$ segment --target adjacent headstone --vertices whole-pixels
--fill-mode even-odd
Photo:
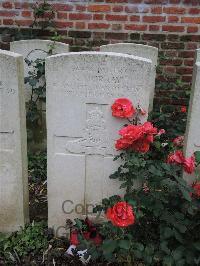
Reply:
[[[151,111],[153,107],[154,94],[155,86],[156,71],[158,56],[158,49],[154,47],[146,45],[131,43],[116,43],[118,44],[114,44],[104,45],[100,47],[100,51],[104,52],[108,52],[125,53],[127,54],[145,58],[148,59],[150,59],[152,62],[152,81],[150,84],[151,95],[150,102],[150,107],[149,111]]]
[[[49,40],[32,39],[34,40],[23,40],[19,41],[11,42],[10,46],[10,50],[17,53],[22,54],[25,61],[24,64],[24,72],[26,78],[30,76],[28,72],[34,70],[33,65],[35,64],[35,60],[40,59],[44,59],[48,56],[52,54],[69,53],[69,45],[60,42],[56,42]],[[32,122],[27,124],[29,135],[29,149],[32,151],[46,149],[46,105],[45,101],[37,101],[37,106],[39,111],[37,115],[39,115],[38,121]],[[36,95],[32,95],[32,87],[29,83],[25,83],[25,101],[28,102],[32,97],[35,101],[38,96]],[[39,82],[36,85],[36,87],[41,87],[45,86],[45,77],[41,77]],[[31,62],[31,64],[28,63]]]
[[[200,62],[200,49],[198,49],[196,50],[195,59],[196,59],[195,62]]]
[[[109,179],[109,175],[117,168],[118,162],[112,160],[115,153],[114,143],[118,137],[118,131],[126,121],[112,117],[111,110],[111,106],[115,99],[121,97],[126,97],[132,100],[135,105],[139,104],[148,111],[150,94],[149,86],[152,64],[150,60],[123,54],[113,53],[83,52],[82,53],[74,53],[52,56],[46,59],[47,99],[47,112],[48,176],[48,222],[50,227],[54,227],[55,230],[64,225],[67,218],[73,218],[78,217],[92,210],[91,204],[99,203],[104,197],[115,194],[119,192],[119,183]]]
[[[187,120],[187,124],[185,136],[185,156],[188,157],[192,155],[195,151],[200,151],[200,62],[198,62],[194,65],[193,76],[192,88],[191,92],[190,101]],[[192,181],[192,175],[190,175],[184,174],[184,177],[188,182]]]
[[[68,53],[69,51],[69,46],[70,45],[59,42],[55,42],[50,40],[46,40],[35,39],[31,40],[25,40],[15,41],[10,43],[10,50],[13,52],[19,53],[19,54],[23,55],[24,59],[26,58],[30,61],[34,61],[39,58],[39,59],[43,59],[47,57],[48,56],[50,51],[52,51],[52,54]],[[25,77],[26,76],[28,75],[29,68],[27,64],[24,64]]]
[[[23,57],[18,54],[6,51],[0,50],[0,232],[11,232],[20,229],[20,227],[25,225],[28,221],[28,210],[29,202],[28,193],[27,160],[27,144],[26,127],[25,112],[24,89],[24,80]]]
[[[65,53],[69,52],[69,46],[70,45],[59,42],[55,42],[50,40],[46,40],[35,39],[31,40],[25,40],[15,41],[10,43],[10,49],[11,51],[22,55],[26,62],[26,58],[29,61],[33,61],[33,62],[37,59],[44,59],[51,54],[48,53],[51,52],[52,54],[56,54]],[[30,66],[26,63],[24,63],[24,69],[25,77],[29,76],[28,75],[28,73],[32,68],[32,66]],[[26,90],[26,100],[27,102],[30,98],[30,90]]]

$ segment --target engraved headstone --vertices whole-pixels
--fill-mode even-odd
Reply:
[[[154,47],[146,45],[139,44],[133,43],[118,43],[116,44],[111,44],[100,46],[100,51],[103,52],[108,52],[125,53],[127,54],[145,58],[148,59],[150,59],[152,62],[152,71],[151,76],[152,82],[150,83],[151,95],[150,102],[150,106],[149,111],[151,111],[153,107],[154,94],[155,86],[156,71],[158,56],[158,49]]]
[[[118,131],[126,121],[112,117],[111,110],[111,106],[115,99],[121,97],[126,97],[133,101],[135,107],[138,103],[143,108],[148,110],[150,94],[149,88],[150,76],[152,64],[150,60],[123,54],[113,53],[83,52],[52,56],[46,59],[47,95],[47,112],[48,176],[48,221],[50,226],[56,229],[65,224],[67,217],[72,219],[92,210],[91,204],[99,203],[105,197],[115,194],[119,192],[119,183],[109,179],[109,175],[115,170],[119,163],[113,161],[113,157],[116,153],[114,147],[114,143],[118,136]],[[146,120],[147,116],[142,119]]]
[[[28,193],[27,160],[27,141],[26,132],[25,111],[24,90],[23,57],[18,54],[6,51],[0,50],[0,232],[11,232],[20,229],[20,227],[25,225],[28,221],[28,208],[29,204]]]
[[[200,151],[200,62],[198,62],[194,65],[193,76],[192,87],[190,99],[189,109],[188,111],[187,124],[185,136],[185,156],[188,157],[192,155],[195,151]],[[188,181],[190,182],[193,177],[190,175],[184,174],[184,178]]]

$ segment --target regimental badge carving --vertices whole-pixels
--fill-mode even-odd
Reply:
[[[86,154],[95,154],[104,155],[109,153],[108,151],[110,150],[109,146],[108,133],[106,127],[106,122],[103,111],[98,107],[94,107],[94,108],[87,111],[86,127],[85,127],[83,136],[84,137],[73,140],[68,141],[66,145],[66,150],[71,153]]]

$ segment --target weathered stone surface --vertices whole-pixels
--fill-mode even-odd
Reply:
[[[37,59],[44,59],[49,55],[50,49],[52,54],[65,53],[69,52],[69,45],[60,42],[56,42],[49,40],[45,40],[36,39],[32,40],[24,40],[12,42],[10,46],[11,51],[21,54],[25,60],[24,65],[24,69],[25,77],[29,77],[28,71],[33,71],[33,65],[28,65],[26,60],[34,62]],[[31,138],[29,138],[29,150],[33,151],[37,150],[46,149],[46,105],[44,101],[37,101],[37,105],[39,112],[39,121],[34,125],[33,123],[27,124],[28,129],[30,133]],[[28,102],[33,96],[33,100],[36,100],[38,96],[36,95],[31,95],[32,88],[27,82],[25,85],[25,101]],[[45,84],[45,78],[41,77],[39,82],[36,85],[36,87],[43,87]]]
[[[156,71],[158,55],[158,49],[154,47],[146,45],[131,43],[116,43],[118,44],[114,44],[104,45],[100,47],[100,51],[104,52],[108,52],[125,53],[127,54],[145,58],[151,60],[153,64],[152,63],[152,67],[151,78],[152,80],[150,84],[151,95],[150,102],[150,111],[151,111],[153,107],[153,103],[155,86]]]
[[[190,156],[196,151],[200,151],[200,62],[198,62],[194,65],[193,76],[192,88],[191,92],[190,101],[187,120],[187,126],[185,136],[185,156],[189,157]],[[184,174],[184,178],[188,181],[191,181],[193,177],[189,175]]]
[[[37,59],[42,59],[46,58],[49,54],[49,52],[52,48],[52,54],[66,53],[69,52],[69,46],[70,45],[59,42],[55,42],[50,40],[46,40],[35,39],[31,40],[25,40],[15,41],[10,43],[10,50],[13,52],[18,53],[22,55],[24,59],[28,59],[30,61],[34,61]],[[24,69],[25,77],[29,76],[28,75],[28,73],[32,68],[26,63],[24,63]],[[26,100],[27,102],[30,98],[31,92],[30,88],[28,91],[28,85],[26,85]]]
[[[200,62],[200,49],[197,49],[196,52],[196,56],[195,54],[196,60],[196,62]]]
[[[152,64],[150,60],[119,53],[111,53],[85,52],[83,53],[73,53],[62,55],[58,55],[47,58],[46,63],[47,95],[47,124],[48,164],[48,218],[49,226],[56,228],[64,225],[67,218],[74,218],[86,213],[85,210],[81,212],[81,206],[88,207],[90,212],[92,209],[91,204],[98,203],[105,197],[119,192],[119,184],[115,181],[109,179],[109,175],[117,168],[118,162],[113,162],[113,155],[116,154],[114,147],[114,143],[118,136],[118,131],[127,121],[112,117],[111,110],[111,106],[115,99],[121,97],[126,97],[132,100],[135,105],[139,104],[148,111],[150,90],[146,90],[149,88],[150,76]],[[63,204],[64,211],[61,209]],[[146,120],[147,116],[142,119]]]
[[[0,232],[9,232],[17,230],[28,221],[28,208],[29,204],[28,193],[27,170],[27,142],[26,131],[25,112],[24,89],[23,57],[18,54],[1,50],[0,51]]]

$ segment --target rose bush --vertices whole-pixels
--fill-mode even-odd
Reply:
[[[144,265],[185,266],[194,265],[200,265],[200,183],[198,173],[195,168],[200,164],[200,153],[197,153],[186,159],[181,149],[182,143],[182,138],[174,141],[166,134],[164,130],[159,130],[151,121],[140,124],[140,109],[138,106],[131,119],[129,118],[130,124],[123,127],[119,132],[121,138],[116,141],[115,145],[116,149],[123,151],[114,160],[121,160],[121,164],[116,172],[109,177],[118,180],[124,196],[114,195],[109,198],[103,199],[101,205],[97,205],[93,212],[105,212],[108,220],[98,226],[98,232],[101,236],[102,240],[102,244],[97,246],[91,241],[84,240],[81,242],[82,248],[86,248],[93,261],[112,262],[118,265],[136,265],[141,262]],[[188,184],[182,177],[183,171],[185,171],[196,179],[194,183]],[[130,101],[126,103],[130,106]]]

